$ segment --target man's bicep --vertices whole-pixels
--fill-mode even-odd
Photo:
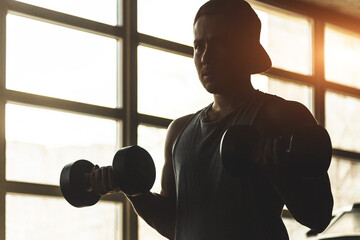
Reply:
[[[165,142],[165,161],[162,172],[161,181],[161,195],[168,197],[174,198],[175,200],[176,194],[176,190],[175,177],[173,163],[173,157],[172,153],[174,145],[180,133],[185,126],[192,115],[188,115],[181,118],[174,120],[169,126]]]
[[[165,154],[165,161],[162,172],[161,181],[161,195],[172,198],[175,198],[176,196],[176,191],[174,170],[173,167],[172,160],[171,156],[170,158],[166,156],[168,154]]]

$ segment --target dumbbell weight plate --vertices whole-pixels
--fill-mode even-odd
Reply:
[[[112,168],[113,172],[114,180],[114,185],[122,190],[125,194],[130,195],[134,195],[147,192],[151,189],[154,183],[156,174],[155,166],[152,158],[150,154],[144,149],[139,146],[134,145],[120,149],[114,156]]]
[[[86,160],[78,160],[78,161],[66,165],[62,170],[60,177],[60,183],[61,191],[64,197],[69,203],[75,207],[82,207],[94,205],[96,203],[100,200],[101,196],[96,194],[92,192],[86,192],[86,184],[84,180],[84,174],[91,172],[94,166],[92,163]]]
[[[324,128],[319,125],[309,125],[311,126],[306,126],[296,129],[293,134],[291,139],[289,152],[286,156],[291,159],[286,161],[291,163],[291,167],[298,170],[299,174],[303,176],[310,177],[315,177],[320,176],[327,172],[331,162],[332,156],[332,149],[331,140],[329,135],[325,128]]]

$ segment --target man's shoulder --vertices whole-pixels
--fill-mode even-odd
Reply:
[[[183,116],[176,119],[171,122],[168,128],[168,131],[173,131],[178,132],[182,131],[183,128],[186,127],[186,126],[193,117],[199,116],[203,113],[201,112],[207,111],[207,110],[212,104],[209,105],[201,109],[194,113]]]
[[[172,121],[170,125],[169,126],[169,131],[170,129],[175,130],[182,130],[193,116],[195,115],[193,114],[188,114],[190,115],[186,115],[176,119]]]
[[[195,114],[190,114],[176,119],[171,122],[168,128],[167,135],[170,142],[174,142],[177,138],[178,136],[188,123],[190,120],[194,115]]]
[[[276,96],[270,95],[269,99],[264,104],[261,113],[261,119],[267,122],[271,125],[276,126],[291,126],[295,127],[300,125],[309,124],[316,124],[316,121],[312,114],[307,107],[300,103],[295,101],[290,101]]]

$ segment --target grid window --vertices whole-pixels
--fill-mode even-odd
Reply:
[[[57,11],[96,21],[112,25],[122,25],[122,0],[104,0],[100,2],[96,0],[34,0],[19,0],[22,2]]]
[[[79,209],[73,207],[62,197],[59,185],[59,179],[62,168],[67,164],[80,159],[86,159],[101,166],[111,165],[114,154],[122,145],[123,133],[122,86],[123,33],[121,25],[123,20],[122,11],[124,2],[120,0],[106,0],[101,2],[89,1],[28,0],[18,1],[1,1],[0,8],[0,49],[0,73],[0,104],[1,116],[5,118],[0,129],[0,138],[6,140],[1,147],[2,151],[0,175],[2,186],[0,190],[0,239],[8,240],[25,239],[98,239],[121,240],[124,234],[123,229],[123,207],[125,199],[118,196],[111,196],[91,207]],[[53,21],[65,22],[67,26],[60,24]],[[114,26],[106,27],[103,23]]]
[[[119,137],[117,134],[118,130],[116,121],[99,118],[44,109],[11,104],[7,104],[6,109],[6,176],[7,180],[58,185],[61,169],[67,164],[80,159],[86,159],[101,166],[106,165],[110,165],[118,146],[117,140]]]
[[[100,202],[94,206],[86,208],[77,209],[69,205],[63,198],[55,197],[46,197],[31,195],[7,193],[6,198],[6,239],[13,240],[17,239],[56,240],[70,239],[85,240],[121,240],[122,220],[122,203]]]
[[[351,151],[360,152],[360,141],[358,141],[360,134],[360,99],[349,96],[331,91],[327,91],[325,100],[326,104],[326,127],[328,130],[332,140],[332,144],[334,148],[338,148]]]
[[[312,73],[311,51],[311,41],[312,33],[311,35],[312,28],[310,22],[307,18],[301,17],[294,14],[286,14],[264,11],[262,9],[256,11],[262,23],[262,27],[260,41],[270,56],[274,67],[302,74],[309,75]]]
[[[360,88],[360,73],[359,69],[360,55],[360,35],[353,33],[347,32],[338,28],[334,27],[330,25],[326,25],[325,32],[325,71],[326,79],[330,81],[356,88]]]
[[[206,92],[203,88],[198,78],[194,64],[191,58],[181,56],[141,46],[138,49],[138,111],[150,115],[168,118],[177,118],[197,111],[206,106],[212,102],[212,96]]]
[[[10,14],[7,17],[7,38],[6,79],[6,85],[7,89],[14,90],[75,101],[110,107],[115,107],[118,105],[116,92],[117,86],[117,40],[68,28]],[[121,47],[121,41],[118,46]]]
[[[5,159],[0,157],[0,163],[7,166],[0,173],[0,181],[9,188],[0,188],[0,238],[8,240],[21,239],[79,239],[123,239],[123,225],[130,230],[130,239],[135,235],[127,214],[123,217],[123,202],[101,201],[93,207],[80,209],[73,208],[60,195],[52,196],[58,189],[59,175],[63,166],[78,159],[87,159],[102,166],[109,165],[116,150],[122,145],[121,138],[129,145],[136,143],[148,150],[155,160],[157,177],[152,191],[159,192],[161,173],[164,161],[165,128],[169,120],[198,111],[212,102],[212,96],[205,91],[199,82],[192,58],[169,53],[175,49],[186,55],[190,55],[178,43],[193,46],[193,20],[198,9],[206,0],[169,1],[165,0],[105,0],[101,2],[90,0],[11,0],[0,3],[0,19],[6,20],[6,24],[0,24],[0,42],[1,46],[0,57],[0,69],[3,73],[0,77],[0,103],[0,109],[5,112],[5,128],[0,127],[0,138],[6,138],[6,143],[3,147]],[[320,20],[310,12],[308,17],[284,10],[268,7],[254,3],[262,24],[261,42],[273,60],[273,71],[252,77],[252,84],[256,89],[304,104],[312,113],[314,108],[331,135],[334,149],[343,151],[336,151],[329,170],[336,209],[353,204],[359,199],[359,159],[348,159],[360,151],[358,138],[360,134],[359,121],[360,101],[357,65],[360,60],[360,35],[326,23],[326,18]],[[291,239],[296,240],[305,239],[306,228],[290,218],[283,218]],[[161,240],[165,239],[139,218],[139,240]],[[313,52],[322,52],[322,49],[311,49],[314,35],[318,37],[314,48],[324,46],[325,65],[312,63]],[[124,75],[130,79],[122,80],[121,59],[137,59],[137,78],[131,74],[132,64],[125,64]],[[67,27],[51,24],[51,19],[35,20],[40,16],[46,18],[53,13],[57,18],[66,20]],[[154,41],[138,42],[142,38],[135,34],[127,36],[123,25],[140,34],[147,34]],[[324,79],[317,79],[319,83],[310,84],[308,79],[314,79],[313,72],[325,73]],[[127,109],[116,109],[122,107],[122,89],[130,89],[125,100]],[[135,112],[133,117],[140,120],[140,124],[122,120]],[[127,19],[123,18],[124,6],[130,7]],[[118,30],[111,33],[117,36],[107,37],[109,29]],[[139,44],[135,57],[131,47]],[[111,25],[103,34],[100,26]],[[77,20],[81,23],[82,31],[76,30]],[[167,45],[166,41],[156,41],[159,38],[175,42]],[[38,101],[47,101],[48,97],[57,98],[44,103]],[[141,113],[153,116],[141,118]],[[155,49],[167,49],[169,45],[169,52]],[[121,44],[124,37],[128,44]],[[98,34],[93,34],[94,25]],[[313,29],[313,21],[318,27]],[[289,79],[295,74],[297,79]],[[123,128],[127,130],[122,137]],[[132,94],[136,92],[137,100]],[[138,137],[132,138],[136,132]]]
[[[173,41],[192,46],[193,44],[193,30],[192,28],[195,15],[198,9],[207,0],[184,0],[180,1],[158,0],[138,0],[138,31],[145,34]]]

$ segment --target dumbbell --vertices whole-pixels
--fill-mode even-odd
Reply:
[[[240,176],[248,173],[250,169],[257,165],[261,164],[265,162],[269,165],[281,167],[290,170],[295,174],[304,177],[317,177],[326,173],[330,165],[332,154],[332,147],[329,135],[325,128],[318,125],[308,125],[297,128],[292,133],[287,136],[281,136],[264,139],[255,128],[249,125],[240,125],[231,127],[223,134],[220,145],[220,153],[223,165],[227,172],[234,176]],[[262,143],[262,147],[258,146]]]
[[[113,181],[112,185],[120,190],[127,195],[135,195],[147,192],[151,189],[154,183],[156,172],[153,160],[150,154],[145,149],[135,145],[119,149],[114,156],[111,168],[113,175]],[[93,169],[94,164],[86,160],[80,160],[67,164],[62,170],[60,176],[60,185],[61,191],[64,197],[69,203],[75,207],[82,207],[94,205],[100,200],[101,196],[100,194],[87,190],[91,187],[89,176]]]

